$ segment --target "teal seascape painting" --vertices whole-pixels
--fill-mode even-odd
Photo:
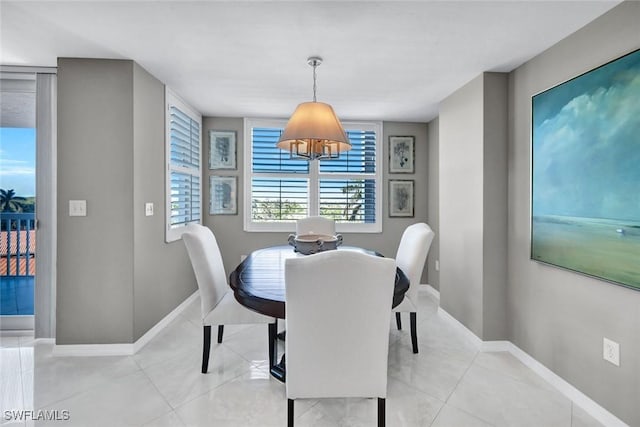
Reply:
[[[640,291],[640,49],[532,97],[532,190],[531,259],[603,279]]]

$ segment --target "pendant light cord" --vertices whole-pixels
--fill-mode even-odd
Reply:
[[[322,62],[322,58],[317,56],[312,56],[307,59],[307,63],[311,66],[313,67],[313,102],[317,102],[317,98],[316,94],[317,90],[317,68]]]
[[[313,102],[317,102],[316,95],[317,85],[316,80],[317,82],[317,78],[316,69],[318,65],[314,60],[313,65]]]

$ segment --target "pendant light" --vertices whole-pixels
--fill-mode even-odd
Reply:
[[[338,158],[340,153],[351,149],[351,144],[340,122],[333,109],[329,104],[316,101],[316,69],[323,62],[321,57],[310,57],[307,62],[313,69],[313,101],[299,104],[290,118],[276,146],[281,149],[289,151],[291,158],[300,158],[310,160]]]

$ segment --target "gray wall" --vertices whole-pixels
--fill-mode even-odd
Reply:
[[[56,344],[91,344],[132,343],[196,289],[195,280],[181,243],[164,245],[164,86],[131,61],[61,58],[58,62],[58,188],[57,320]],[[87,199],[87,217],[68,217],[68,201],[72,199]],[[155,216],[144,217],[144,201],[155,202]]]
[[[631,426],[640,426],[640,292],[530,261],[530,140],[531,96],[640,47],[640,2],[625,2],[514,71],[510,76],[509,183],[509,217],[508,240],[509,284],[508,301],[509,339],[533,357],[623,420]],[[620,343],[621,366],[617,367],[602,360],[603,336]]]
[[[402,234],[406,227],[414,223],[427,221],[429,153],[427,135],[427,125],[423,123],[411,123],[383,122],[384,167],[383,192],[383,233],[344,233],[345,244],[365,247],[376,250],[387,256],[394,257]],[[205,158],[208,158],[209,146],[208,131],[212,129],[219,130],[236,130],[238,137],[238,171],[210,171],[205,167],[202,178],[205,182],[205,207],[204,224],[211,228],[216,235],[223,255],[226,271],[230,272],[239,262],[241,256],[261,247],[285,244],[288,233],[272,233],[244,232],[242,215],[244,195],[243,182],[244,149],[243,145],[245,141],[242,118],[212,118],[203,119],[203,127]],[[238,215],[208,215],[209,197],[209,175],[238,175]],[[397,179],[415,179],[415,218],[388,218],[388,178]],[[388,138],[391,135],[415,136],[415,174],[388,174]],[[422,283],[427,283],[427,268],[423,273]]]
[[[183,243],[179,240],[171,243],[166,243],[164,237],[166,207],[165,202],[165,126],[165,88],[163,84],[134,62],[133,74],[134,150],[133,214],[134,228],[134,341],[139,338],[196,290],[195,277]],[[152,202],[154,206],[154,216],[145,216],[145,202]]]
[[[440,289],[440,273],[436,268],[435,263],[440,258],[440,250],[439,191],[439,119],[437,118],[428,123],[428,207],[427,222],[433,230],[435,234],[428,256],[426,270],[427,270],[428,284],[438,290]]]
[[[58,60],[58,124],[57,277],[57,309],[56,336],[58,344],[114,343],[131,342],[133,318],[133,222],[131,217],[133,194],[133,113],[132,96],[133,86],[131,61],[62,59]],[[86,199],[88,216],[84,217],[70,217],[68,213],[69,200]]]
[[[440,106],[439,131],[440,203],[439,207],[440,251],[440,305],[482,339],[504,339],[506,335],[506,295],[507,277],[506,264],[507,190],[506,186],[507,168],[506,148],[507,104],[507,75],[495,73],[484,73],[445,99]]]
[[[484,173],[483,186],[483,279],[483,340],[499,340],[507,337],[507,316],[506,311],[507,289],[507,226],[508,216],[507,201],[508,187],[507,183],[508,173],[507,158],[508,134],[507,130],[508,114],[508,75],[504,73],[484,73],[483,137],[484,141],[483,164]]]
[[[440,304],[445,310],[465,325],[478,336],[482,337],[482,284],[482,242],[483,180],[482,176],[483,138],[482,110],[483,106],[483,81],[481,76],[461,88],[441,103],[439,120],[440,214]]]

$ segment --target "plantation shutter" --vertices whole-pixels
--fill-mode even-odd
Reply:
[[[285,127],[285,120],[245,119],[245,131],[248,142],[245,146],[245,157],[250,166],[245,170],[244,185],[244,226],[246,231],[290,231],[295,229],[295,220],[309,216],[322,216],[335,219],[339,230],[351,232],[380,232],[382,227],[381,220],[381,145],[379,138],[382,129],[380,122],[342,123],[353,148],[340,154],[339,158],[314,161],[302,159],[292,159],[289,152],[275,147]]]
[[[201,161],[201,128],[200,117],[195,114],[168,92],[167,128],[168,136],[168,179],[167,190],[168,194],[167,241],[171,241],[179,238],[179,234],[172,234],[172,232],[192,222],[199,223],[201,219],[201,173],[200,169]]]
[[[300,178],[295,175],[307,175],[309,171],[309,165],[307,161],[290,159],[288,153],[275,147],[283,129],[273,128],[252,128],[252,169],[253,177],[251,181],[251,221],[256,222],[284,222],[291,221],[308,216],[308,195],[309,183],[306,177]]]
[[[374,130],[346,130],[352,146],[351,150],[341,154],[338,159],[320,160],[319,201],[320,215],[332,218],[339,222],[376,223],[376,183],[375,179],[376,167],[376,135]],[[343,179],[324,178],[333,174],[343,176]]]

